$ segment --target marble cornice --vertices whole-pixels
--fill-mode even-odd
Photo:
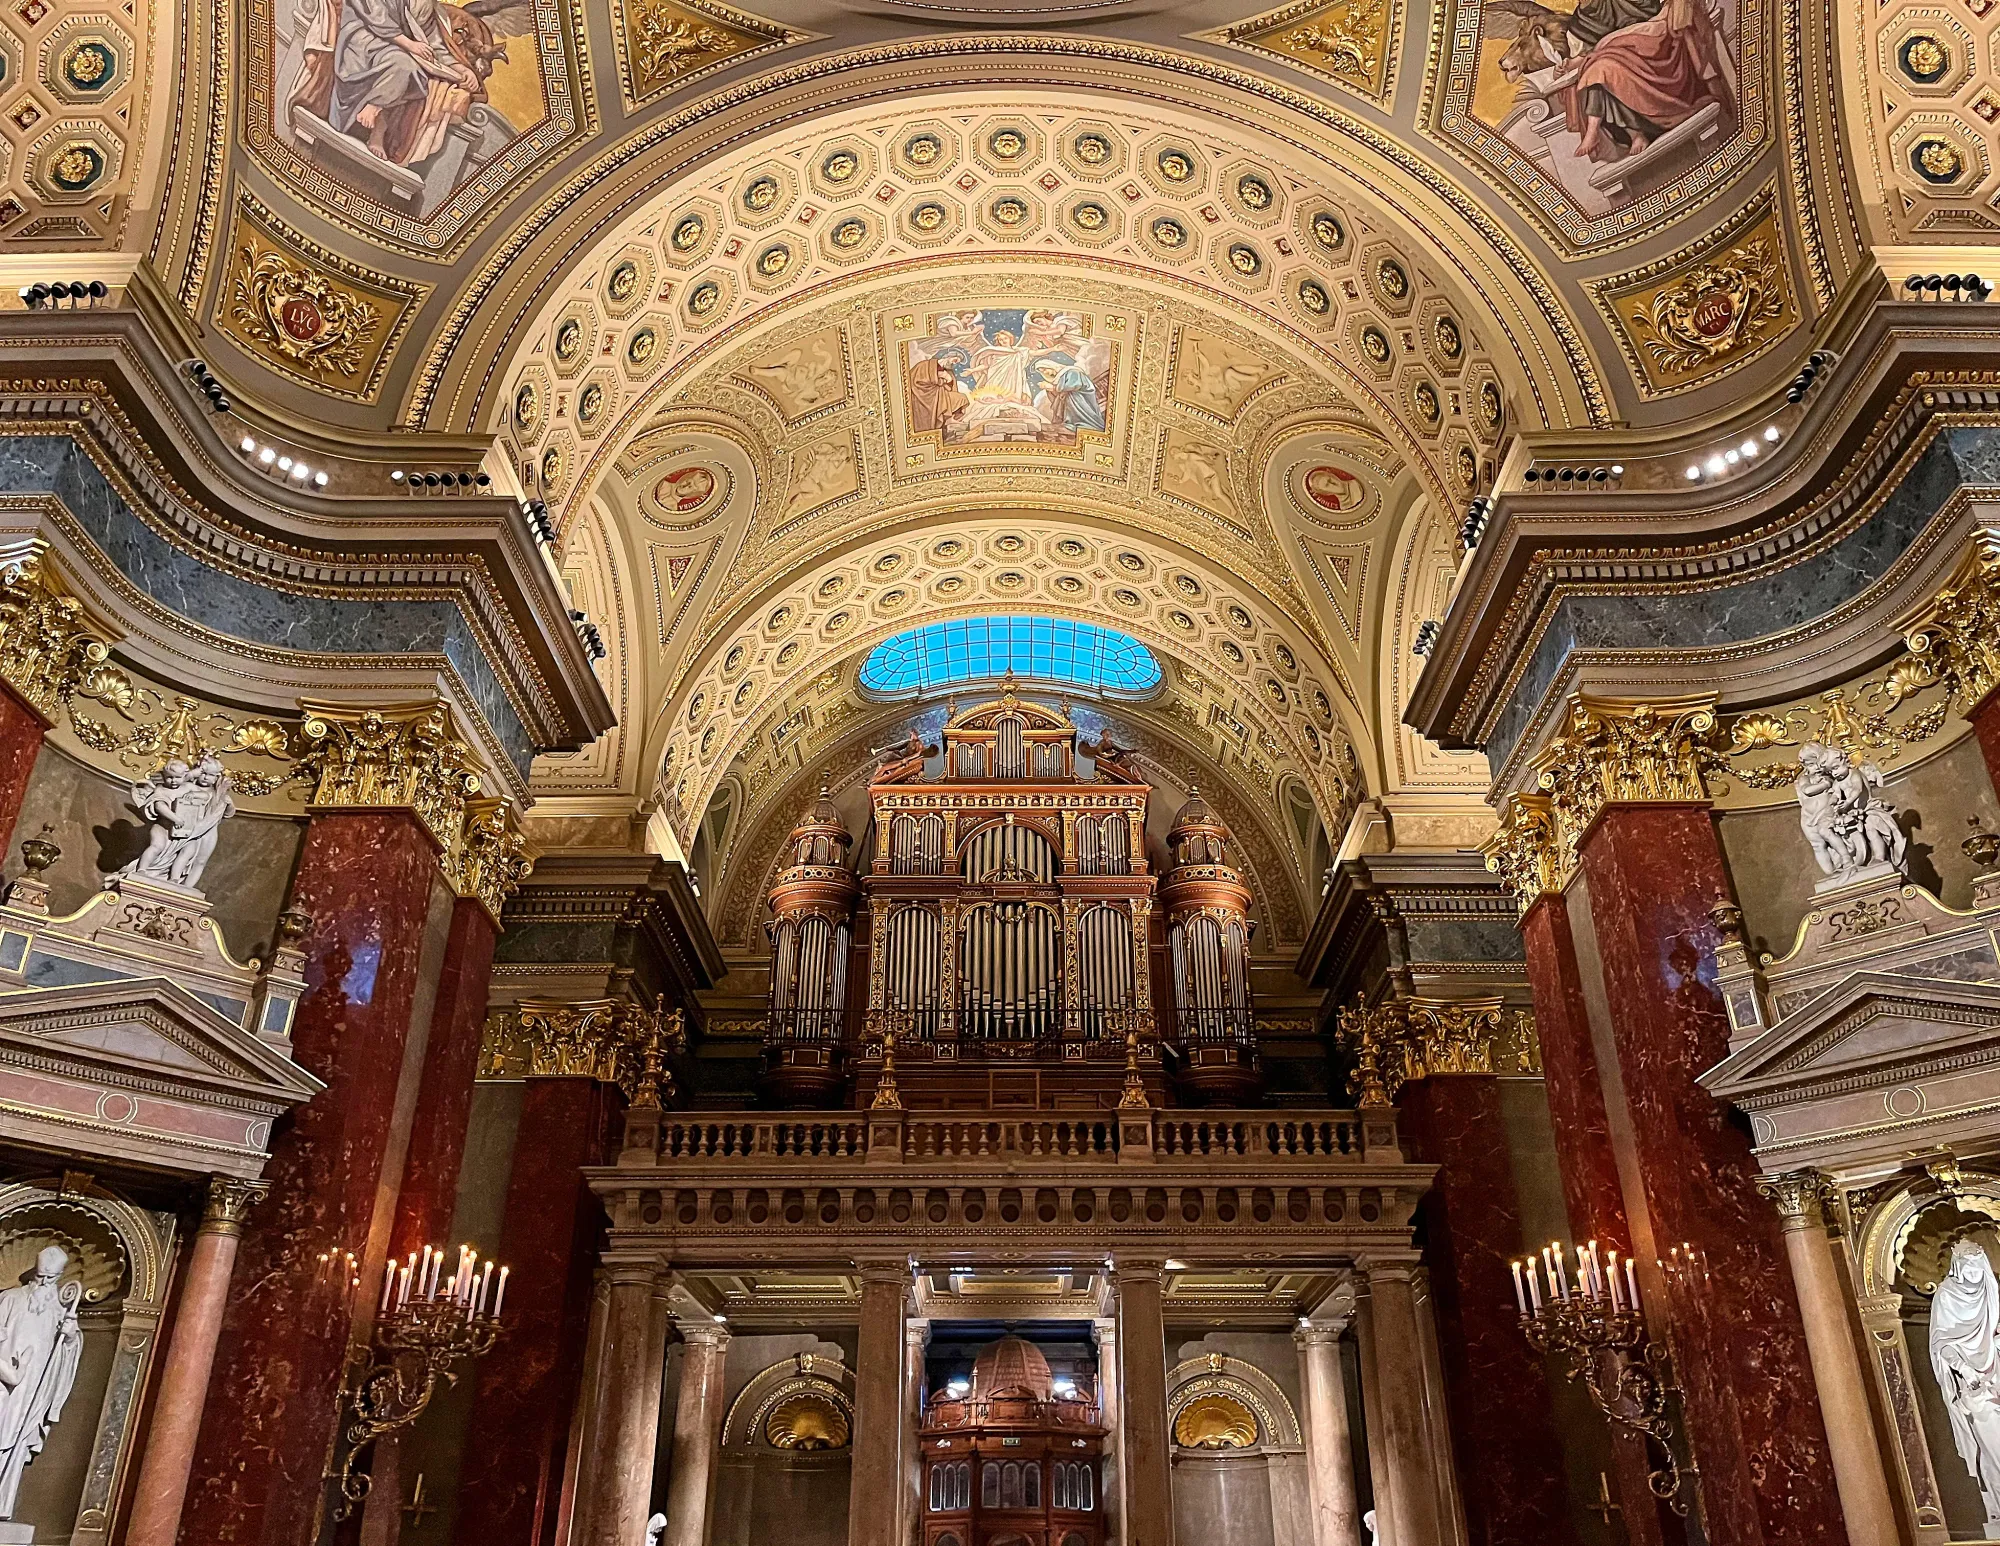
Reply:
[[[1976,501],[2000,488],[2000,375],[1991,368],[2000,316],[1969,305],[1886,303],[1859,312],[1854,334],[1802,407],[1746,414],[1695,437],[1623,450],[1628,473],[1620,486],[1587,492],[1529,492],[1519,475],[1528,464],[1562,460],[1539,446],[1510,457],[1485,538],[1463,567],[1452,606],[1404,717],[1445,746],[1481,746],[1493,761],[1497,789],[1518,784],[1520,755],[1552,724],[1552,706],[1580,687],[1637,694],[1698,673],[1718,683],[1724,707],[1773,700],[1868,667],[1896,646],[1895,620],[1942,581]],[[1757,471],[1690,486],[1678,469],[1770,422],[1782,426],[1786,438]],[[1580,443],[1560,448],[1565,456],[1603,458]]]
[[[699,901],[688,882],[685,866],[649,853],[555,853],[537,858],[534,870],[506,906],[503,923],[508,929],[546,924],[570,926],[586,921],[635,931],[650,962],[683,1002],[692,1006],[694,993],[721,980],[729,971]],[[523,967],[530,962],[508,951],[503,938],[502,956]]]
[[[404,603],[448,607],[462,644],[453,663],[476,701],[505,698],[504,717],[519,720],[510,753],[519,765],[535,750],[576,748],[609,727],[613,714],[570,621],[558,578],[534,542],[516,499],[497,494],[425,496],[390,492],[395,466],[478,468],[489,443],[460,437],[335,437],[265,415],[232,392],[233,413],[214,416],[177,366],[197,350],[144,305],[0,313],[0,433],[71,441],[120,512],[95,511],[228,581],[280,598],[306,598],[357,611]],[[233,443],[244,432],[298,453],[329,473],[329,486],[308,493],[250,470]],[[92,569],[173,608],[153,574],[129,561],[128,544],[91,531]],[[9,491],[81,515],[74,474],[65,485]],[[362,651],[300,638],[294,621],[280,647],[293,653],[360,657]],[[183,621],[229,645],[214,616],[196,613]]]
[[[1390,939],[1390,918],[1405,936],[1410,923],[1435,920],[1491,922],[1512,929],[1516,910],[1510,897],[1476,852],[1407,853],[1363,856],[1336,864],[1332,884],[1320,907],[1293,970],[1300,979],[1327,990],[1329,1003],[1350,1000],[1365,978],[1380,967],[1433,967],[1408,956],[1407,938]],[[1519,976],[1517,961],[1479,962],[1499,979]]]

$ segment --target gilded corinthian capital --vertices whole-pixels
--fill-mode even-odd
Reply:
[[[1962,712],[1968,712],[2000,686],[2000,532],[1980,530],[1945,587],[1907,630],[1909,648],[1921,659],[1926,660]]]
[[[1710,743],[1716,732],[1715,695],[1707,694],[1655,700],[1623,700],[1581,694],[1571,697],[1563,730],[1535,760],[1538,786],[1550,797],[1559,842],[1570,851],[1603,806],[1610,803],[1703,802],[1709,798],[1703,771],[1718,758]]]
[[[80,602],[63,591],[52,568],[38,547],[0,558],[0,678],[47,723],[56,724],[87,669],[105,660],[107,647],[87,626]]]
[[[448,868],[454,889],[460,896],[477,899],[498,925],[506,898],[515,893],[534,867],[510,801],[497,798],[474,798],[467,801],[463,827],[457,846],[450,852]]]
[[[1502,811],[1499,828],[1482,846],[1486,868],[1499,877],[1503,886],[1514,895],[1523,912],[1541,895],[1560,892],[1574,868],[1574,848],[1565,848],[1560,839],[1552,799],[1542,794],[1517,793],[1510,795]]]
[[[471,746],[458,735],[450,709],[438,700],[376,709],[356,709],[308,703],[301,733],[307,749],[302,758],[314,780],[308,804],[313,809],[398,808],[413,810],[449,855],[457,848],[469,798],[480,791]]]

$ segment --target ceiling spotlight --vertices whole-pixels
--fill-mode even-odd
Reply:
[[[1613,464],[1610,469],[1611,476],[1622,476],[1625,470],[1623,464]]]
[[[328,474],[323,471],[313,474],[313,480],[316,485],[323,488],[328,485],[329,479]]]
[[[309,475],[309,469],[306,463],[300,462],[295,462],[291,470],[291,475],[295,480],[304,481]]]
[[[1691,465],[1686,468],[1685,475],[1688,481],[1698,481],[1702,474],[1701,468],[1697,465]]]
[[[255,453],[257,448],[254,438],[246,436],[240,441],[240,448],[246,455]]]
[[[289,456],[283,456],[278,458],[278,465],[281,470],[289,471],[293,465],[293,459]]]
[[[1740,453],[1733,448],[1726,451],[1723,458],[1726,464],[1733,466],[1739,462],[1741,458]]]
[[[1707,472],[1712,476],[1721,474],[1725,469],[1725,464],[1722,458],[1718,456],[1712,456],[1704,465]]]
[[[1777,426],[1773,425],[1766,428],[1764,438],[1767,442],[1776,443],[1780,438],[1781,432]]]
[[[1163,1263],[1165,1270],[1173,1271],[1182,1271],[1186,1270],[1186,1264],[1180,1260],[1169,1259]]]
[[[401,483],[405,481],[406,475],[403,469],[393,469],[390,475],[392,482]]]
[[[1740,449],[1742,455],[1747,458],[1755,457],[1759,452],[1760,448],[1755,440],[1745,440]]]
[[[266,465],[273,463],[278,458],[275,449],[266,445],[259,453],[259,460]]]

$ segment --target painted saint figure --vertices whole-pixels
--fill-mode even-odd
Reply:
[[[12,1517],[24,1468],[42,1451],[50,1430],[61,1417],[77,1373],[82,1341],[77,1316],[82,1284],[59,1282],[70,1258],[60,1246],[51,1244],[42,1250],[27,1281],[0,1292],[0,1520]]]

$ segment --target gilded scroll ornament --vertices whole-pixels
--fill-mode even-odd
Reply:
[[[1969,713],[2000,685],[2000,594],[1996,594],[1996,576],[2000,574],[2000,533],[1981,529],[1950,580],[1907,636],[1912,655],[1928,664],[1962,712]]]
[[[1397,16],[1387,0],[1307,0],[1266,12],[1207,35],[1212,40],[1292,64],[1379,102],[1386,101],[1390,93]]]
[[[457,735],[449,708],[433,700],[393,710],[352,710],[310,705],[301,733],[308,747],[303,758],[315,783],[307,803],[313,808],[407,808],[413,811],[449,854],[458,841],[468,799],[480,791],[471,746]]]
[[[1633,312],[1630,319],[1657,366],[1668,375],[1699,370],[1712,361],[1752,347],[1786,316],[1785,293],[1777,253],[1769,240],[1759,237],[1747,240],[1693,270],[1677,284],[1655,295],[1647,306]]]
[[[478,899],[497,924],[506,899],[517,891],[533,868],[511,802],[495,798],[475,798],[468,801],[462,832],[447,862],[452,884],[459,895]]]
[[[258,252],[247,244],[239,253],[241,267],[233,282],[231,318],[256,342],[294,366],[321,377],[354,378],[362,372],[382,322],[381,312],[365,299],[336,285],[330,278],[275,251]]]
[[[711,0],[625,0],[620,41],[626,68],[628,98],[635,102],[684,86],[726,64],[736,64],[800,40],[802,35],[767,20],[735,11]]]

